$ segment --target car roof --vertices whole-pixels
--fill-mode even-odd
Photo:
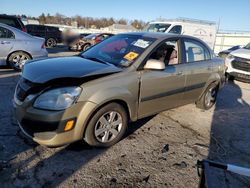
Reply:
[[[0,17],[3,18],[10,18],[19,19],[19,17],[12,15],[0,14]]]
[[[182,35],[169,33],[153,32],[130,32],[126,33],[121,33],[117,35],[132,35],[146,37],[153,38],[159,40],[163,40],[174,37],[178,38],[182,38],[194,40],[198,41],[210,49],[210,47],[203,41],[198,38],[192,36],[186,35]]]
[[[166,39],[171,37],[175,37],[182,38],[182,37],[187,38],[195,38],[190,36],[185,35],[181,35],[168,33],[154,32],[129,32],[127,33],[120,33],[122,34],[133,35],[147,37],[158,39]]]

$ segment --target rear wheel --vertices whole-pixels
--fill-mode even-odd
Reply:
[[[218,85],[215,83],[213,83],[209,85],[206,90],[203,94],[199,101],[197,101],[196,106],[199,108],[206,110],[210,109],[215,103],[217,98],[218,89]]]
[[[234,81],[234,76],[229,75],[231,74],[226,73],[226,80],[229,81]]]
[[[128,117],[127,119],[127,114],[124,108],[120,105],[116,103],[110,103],[100,109],[94,114],[89,123],[86,129],[84,139],[89,145],[93,146],[104,147],[108,147],[113,145],[119,141],[123,136],[126,131],[127,127]]]
[[[11,54],[8,59],[8,62],[11,67],[15,70],[17,71],[21,71],[23,67],[26,62],[27,61],[31,59],[31,58],[27,53],[23,52],[16,52],[12,54]]]
[[[54,38],[50,38],[46,40],[46,46],[49,47],[55,47],[57,44],[56,40]]]

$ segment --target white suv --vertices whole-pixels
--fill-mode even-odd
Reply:
[[[250,42],[249,44],[242,48],[234,51],[230,53],[227,57],[225,61],[226,67],[226,74],[228,79],[231,80],[235,79],[246,82],[250,82]]]

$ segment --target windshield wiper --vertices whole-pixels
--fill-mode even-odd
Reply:
[[[100,59],[95,57],[91,57],[81,56],[82,57],[85,59],[91,60],[94,61],[105,64],[109,64],[109,63]]]

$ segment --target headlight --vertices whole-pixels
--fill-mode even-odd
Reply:
[[[235,59],[235,56],[234,56],[230,54],[227,56],[228,61],[229,60]]]
[[[60,88],[49,90],[43,93],[36,99],[34,104],[33,105],[35,108],[51,110],[62,110],[70,107],[76,100],[80,94],[82,89],[79,87],[62,87],[64,88]]]

